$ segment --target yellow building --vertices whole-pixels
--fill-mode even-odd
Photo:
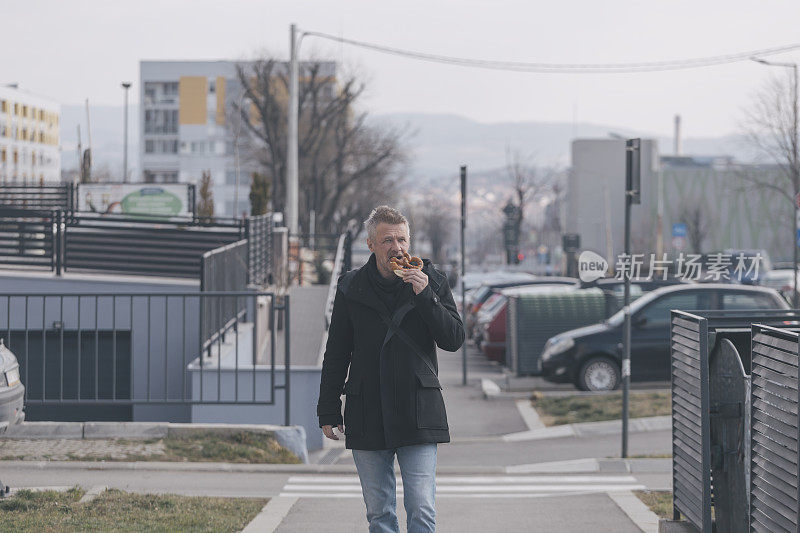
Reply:
[[[2,86],[0,90],[0,185],[23,185],[54,184],[61,182],[59,129],[60,117],[60,107],[57,103],[20,90],[14,86]]]

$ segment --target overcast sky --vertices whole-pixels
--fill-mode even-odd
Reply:
[[[800,42],[800,2],[779,0],[665,1],[562,0],[558,1],[460,0],[349,1],[313,0],[274,1],[236,0],[142,0],[123,2],[115,0],[0,0],[2,55],[0,61],[0,83],[18,82],[23,88],[67,104],[82,103],[85,98],[96,104],[121,104],[123,96],[120,81],[133,81],[132,98],[138,100],[138,64],[141,59],[235,59],[252,57],[259,52],[287,58],[289,24],[294,21],[302,28],[423,52],[474,58],[542,62],[595,63],[662,60],[710,56],[772,47]],[[674,114],[681,113],[686,137],[736,133],[742,110],[752,93],[768,76],[783,70],[746,62],[687,71],[634,74],[594,74],[590,75],[507,73],[420,62],[307,37],[300,53],[334,59],[368,77],[369,91],[363,105],[372,113],[414,112],[455,113],[483,122],[520,121],[577,121],[617,126],[658,134],[670,134]],[[786,61],[800,61],[800,51],[771,58]]]

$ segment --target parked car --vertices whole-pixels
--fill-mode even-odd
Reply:
[[[683,284],[657,289],[644,295],[631,304],[631,381],[653,381],[670,379],[670,311],[674,309],[686,310],[711,309],[789,309],[789,304],[772,288],[714,283],[710,284]],[[568,331],[550,338],[547,342],[541,356],[543,377],[552,382],[573,382],[580,390],[615,390],[620,384],[621,347],[624,319],[623,311],[619,311],[604,322]]]
[[[485,303],[477,319],[478,324],[476,336],[476,344],[490,360],[504,362],[506,349],[506,323],[508,298],[515,295],[547,292],[551,293],[565,291],[577,290],[577,286],[562,284],[542,284],[538,285],[515,287],[501,290],[493,297],[494,301],[490,300]]]
[[[506,342],[506,318],[507,298],[515,294],[528,294],[535,293],[537,287],[543,287],[543,285],[531,285],[499,290],[498,301],[493,302],[489,300],[485,303],[478,315],[475,340],[477,345],[489,359],[503,362],[505,358]],[[605,300],[605,310],[603,318],[608,318],[622,307],[624,292],[624,281],[613,278],[606,278],[587,283],[581,283],[578,287],[582,290],[593,288],[601,289]],[[663,286],[670,286],[685,282],[674,277],[667,280],[642,280],[632,281],[630,285],[630,295],[632,302],[647,292]],[[578,286],[561,285],[572,290]],[[546,287],[554,287],[557,285],[544,285]]]
[[[546,276],[538,277],[528,274],[526,278],[522,277],[515,279],[498,281],[486,282],[474,293],[471,304],[467,308],[465,328],[466,327],[468,338],[473,338],[477,321],[477,314],[483,305],[496,290],[501,289],[518,286],[526,286],[542,284],[561,284],[578,286],[580,282],[576,278],[562,277],[554,277]]]
[[[779,269],[774,269],[761,276],[759,280],[759,285],[777,290],[779,292],[791,303],[791,298],[794,288],[792,280],[793,272],[794,272],[793,268],[783,268]],[[797,283],[798,287],[800,287],[800,283]]]
[[[24,394],[25,389],[20,381],[19,364],[14,354],[3,345],[2,340],[0,340],[0,433],[4,433],[9,426],[22,422],[25,416],[23,408]]]

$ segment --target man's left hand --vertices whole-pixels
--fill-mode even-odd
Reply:
[[[411,283],[414,293],[418,295],[423,291],[428,284],[428,276],[418,269],[412,269],[403,271],[403,281],[407,283]]]

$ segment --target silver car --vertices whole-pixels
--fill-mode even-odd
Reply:
[[[24,393],[25,389],[20,380],[19,364],[14,354],[3,344],[2,339],[0,339],[0,433],[4,433],[9,426],[20,423],[24,420],[25,414],[23,408]]]

